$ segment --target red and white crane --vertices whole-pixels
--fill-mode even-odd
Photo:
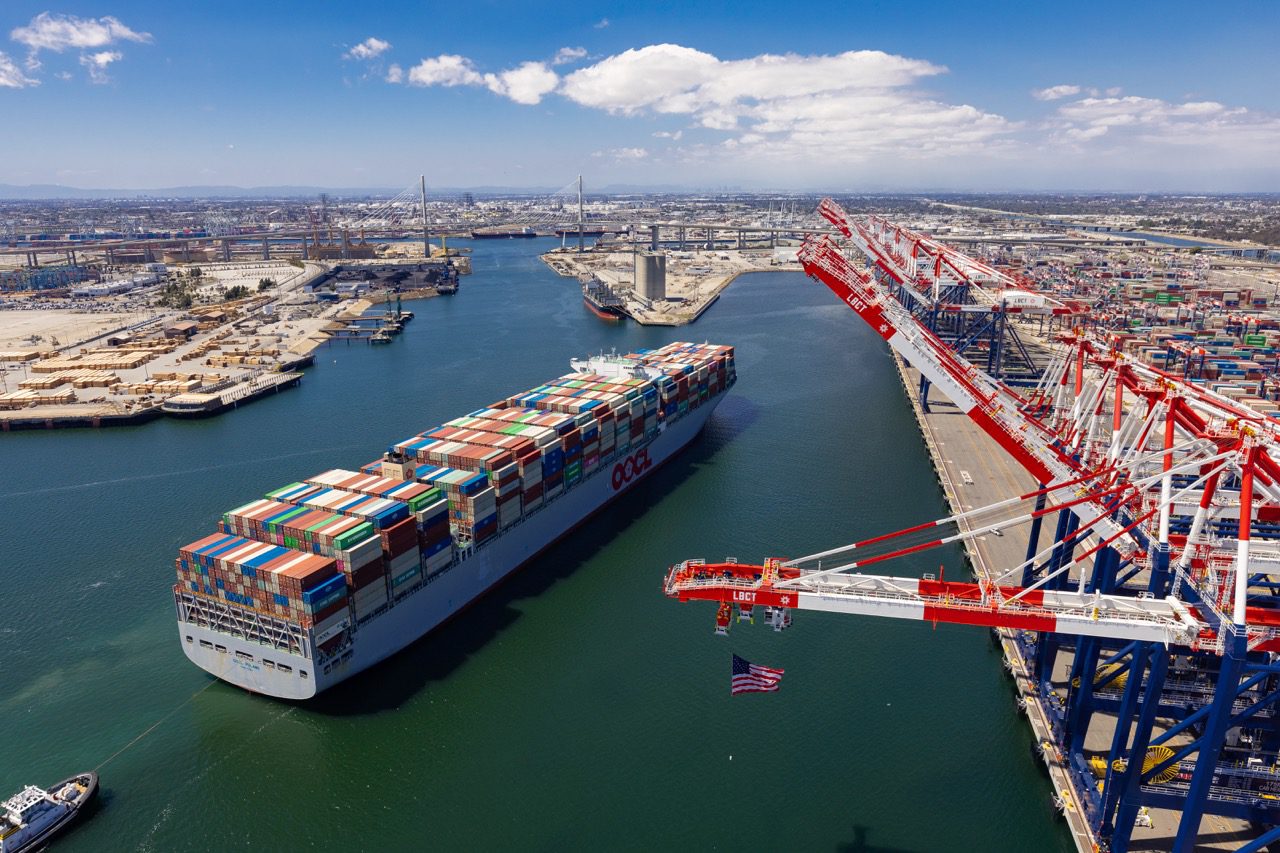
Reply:
[[[1159,642],[1221,652],[1224,624],[1246,629],[1249,649],[1280,650],[1280,611],[1247,605],[1250,572],[1280,571],[1280,550],[1251,552],[1251,524],[1266,516],[1280,520],[1280,466],[1275,463],[1278,425],[1244,406],[1128,357],[1109,334],[1069,332],[1038,386],[1025,397],[977,369],[916,320],[866,267],[873,264],[899,285],[937,290],[946,281],[1010,288],[1023,283],[945,245],[873,217],[856,222],[828,198],[818,210],[852,242],[853,254],[830,236],[810,236],[798,254],[806,272],[823,283],[1027,471],[1041,488],[1007,501],[799,559],[752,565],[686,560],[669,570],[664,591],[674,599],[721,601],[720,623],[727,624],[725,606],[768,607],[776,627],[786,611],[798,608]],[[861,574],[869,566],[1057,512],[1070,508],[1081,521],[1070,536],[1083,550],[1027,588],[1009,584],[1063,543],[1055,541],[1020,565],[992,572],[974,584]],[[1081,569],[1103,548],[1113,549],[1131,567],[1148,566],[1153,548],[1168,549],[1176,579],[1171,596],[1106,595],[1046,588],[1055,575]],[[1210,531],[1210,522],[1235,519],[1235,540],[1226,541]],[[1193,516],[1186,535],[1171,535],[1172,516]],[[1175,491],[1175,477],[1192,480]]]

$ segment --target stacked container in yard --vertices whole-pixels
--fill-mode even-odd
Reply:
[[[343,576],[338,572],[334,559],[226,533],[216,533],[181,548],[176,563],[178,581],[181,586],[207,598],[221,599],[235,606],[319,630],[318,635],[341,622],[346,613],[347,592]]]

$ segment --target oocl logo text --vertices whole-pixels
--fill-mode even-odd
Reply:
[[[636,453],[615,465],[612,472],[612,486],[615,491],[620,489],[642,474],[653,465],[647,448]]]

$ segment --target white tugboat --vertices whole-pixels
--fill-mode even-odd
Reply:
[[[47,790],[30,785],[0,805],[0,853],[23,853],[40,849],[56,833],[67,826],[96,795],[98,787],[98,775],[92,771],[63,780]]]

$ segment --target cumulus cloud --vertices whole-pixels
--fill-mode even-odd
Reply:
[[[1047,101],[1055,100],[1080,94],[1082,90],[1080,86],[1067,84],[1063,84],[1032,91],[1032,96],[1038,100]]]
[[[7,54],[0,52],[0,88],[23,88],[40,84],[38,80],[28,77]]]
[[[104,84],[109,82],[108,68],[111,64],[123,58],[123,54],[117,51],[102,51],[89,54],[82,54],[79,59],[81,65],[87,69],[92,82],[96,84]]]
[[[539,103],[543,97],[557,88],[561,78],[543,62],[529,61],[514,68],[495,73],[480,73],[470,59],[457,55],[444,54],[436,57],[424,59],[408,71],[406,76],[400,73],[388,74],[388,82],[400,82],[403,78],[410,85],[419,87],[440,86],[484,86],[494,93],[522,104],[531,105]]]
[[[685,117],[693,126],[737,136],[735,144],[766,155],[809,158],[820,155],[843,158],[892,153],[906,157],[980,145],[1012,131],[1016,126],[1002,117],[965,105],[952,105],[928,98],[912,87],[921,80],[945,73],[947,69],[926,61],[875,51],[853,51],[832,55],[765,54],[745,59],[723,60],[709,53],[676,44],[658,44],[624,51],[559,77],[546,62],[528,62],[500,73],[482,73],[467,57],[448,55],[426,59],[408,72],[408,83],[420,86],[483,86],[520,104],[536,104],[553,91],[581,106],[624,116],[669,115]],[[660,131],[654,138],[679,140],[683,131]]]
[[[109,46],[121,41],[149,42],[153,39],[149,33],[136,31],[111,16],[84,19],[75,16],[42,12],[34,17],[27,25],[15,28],[9,35],[13,40],[27,46],[34,54],[42,50],[61,52],[69,48],[85,49]]]
[[[93,48],[101,48],[124,42],[149,43],[153,39],[149,33],[134,30],[115,17],[81,18],[71,15],[42,12],[34,17],[24,26],[14,28],[9,34],[12,40],[26,46],[29,52],[25,63],[27,70],[36,71],[42,67],[40,56],[41,51],[60,53],[71,48],[82,51],[78,62],[88,70],[91,81],[98,84],[108,82],[107,67],[123,58],[122,52],[104,50],[92,51]],[[64,71],[55,76],[64,77]],[[25,85],[37,82],[29,80]]]
[[[443,54],[437,57],[424,59],[408,70],[407,79],[409,85],[423,87],[439,85],[449,87],[465,85],[478,85],[484,82],[483,77],[477,72],[469,59],[458,55]]]
[[[559,77],[542,62],[525,62],[516,68],[493,74],[483,75],[485,85],[493,92],[521,104],[531,105],[539,103],[543,97],[556,89],[559,84]]]
[[[552,65],[560,65],[570,63],[583,58],[587,55],[586,49],[582,47],[561,47],[552,59]]]
[[[402,83],[404,79],[404,72],[401,66],[397,64],[392,64],[387,70],[385,78],[386,82],[394,84]]]
[[[1048,142],[1097,162],[1108,159],[1127,163],[1140,162],[1180,171],[1204,171],[1206,163],[1228,164],[1237,168],[1267,168],[1274,165],[1274,152],[1280,149],[1280,116],[1204,100],[1188,100],[1181,102],[1132,95],[1104,97],[1085,97],[1060,105],[1045,126]]]
[[[606,16],[592,26],[596,29],[604,29],[610,26],[610,21]]]
[[[764,55],[742,60],[721,60],[708,53],[675,44],[662,44],[624,51],[565,77],[564,94],[579,104],[629,114],[649,109],[664,113],[698,113],[718,110],[736,112],[743,103],[758,103],[851,89],[863,90],[904,86],[920,78],[945,72],[944,68],[926,62],[874,51],[852,51],[832,56]]]
[[[364,61],[373,59],[390,49],[392,45],[388,42],[371,36],[362,42],[356,45],[343,54],[343,58]]]
[[[659,131],[652,133],[653,137],[663,139],[669,139],[673,141],[679,141],[683,135],[683,131],[678,130],[673,132],[665,131]]]
[[[672,43],[627,50],[565,76],[560,93],[578,104],[620,115],[683,115],[696,126],[733,135],[720,144],[732,150],[767,158],[805,160],[821,157],[844,161],[887,155],[903,158],[941,154],[993,145],[1018,127],[1003,117],[971,106],[942,103],[917,91],[913,84],[946,72],[946,68],[921,60],[875,51],[853,51],[832,55],[765,54],[745,59],[724,60],[705,52]]]

